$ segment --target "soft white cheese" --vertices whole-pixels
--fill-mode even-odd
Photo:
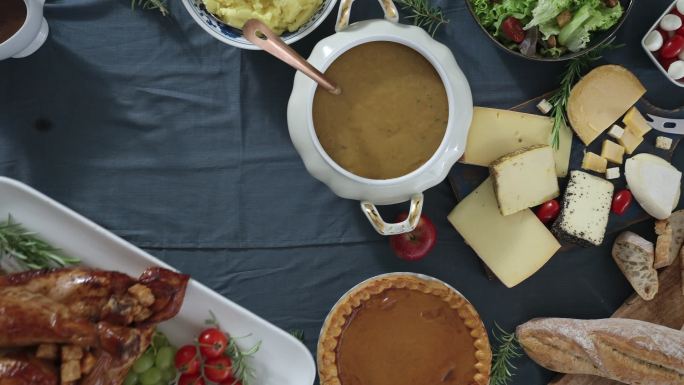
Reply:
[[[680,185],[682,173],[665,160],[654,155],[643,153],[628,159],[625,165],[625,176],[629,187],[637,201],[647,213],[657,219],[663,220],[669,217],[678,203],[680,194]]]
[[[656,138],[656,142],[655,146],[660,149],[666,150],[670,150],[674,141],[670,137],[659,136]]]
[[[613,168],[608,168],[606,171],[606,179],[612,180],[614,179],[618,179],[620,176],[620,168],[618,167],[611,167]]]
[[[604,238],[609,216],[614,188],[613,184],[602,178],[594,176],[582,171],[576,170],[570,172],[570,178],[564,196],[560,215],[553,226],[553,231],[559,238],[585,246],[600,245]]]

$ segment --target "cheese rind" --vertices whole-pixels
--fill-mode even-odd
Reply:
[[[636,103],[647,90],[632,73],[623,67],[615,65],[605,65],[596,68],[583,77],[572,89],[568,100],[567,109],[568,118],[573,129],[587,146],[616,121],[632,106]]]
[[[553,126],[553,119],[549,117],[506,110],[479,107],[475,107],[464,155],[460,161],[467,164],[489,167],[494,160],[520,149],[534,145],[549,145]],[[560,131],[559,142],[559,149],[554,151],[556,175],[562,177],[566,176],[568,171],[572,141],[572,131],[567,127],[563,126]]]
[[[609,140],[604,140],[602,148],[601,156],[610,162],[617,164],[622,164],[625,151],[625,148],[618,144]]]
[[[560,193],[554,165],[553,151],[549,145],[538,145],[516,151],[504,156],[493,162],[490,168],[490,173],[493,179],[496,196],[501,213],[506,216],[543,203],[558,196]]]
[[[629,125],[625,130],[624,134],[618,139],[618,143],[625,148],[625,152],[631,155],[639,145],[643,142],[644,138],[635,133]]]
[[[490,177],[458,204],[447,218],[465,240],[492,271],[508,288],[513,287],[529,277],[541,268],[559,249],[560,245],[547,228],[543,225],[532,211],[527,209],[508,216],[501,215],[494,192],[492,179]]]
[[[642,137],[652,129],[646,120],[636,107],[632,107],[625,115],[623,118],[623,122],[625,126],[631,129],[633,133],[640,137]]]
[[[603,241],[608,222],[614,188],[613,184],[603,179],[578,170],[570,171],[570,178],[564,196],[560,215],[551,228],[553,233],[561,239],[584,246],[599,246]]]
[[[592,171],[600,173],[605,173],[607,168],[607,160],[604,158],[592,152],[585,152],[583,160],[581,166],[583,169]]]

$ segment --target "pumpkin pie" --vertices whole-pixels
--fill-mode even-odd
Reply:
[[[347,293],[334,307],[324,323],[319,341],[317,356],[321,385],[485,385],[489,384],[492,354],[486,331],[476,310],[464,297],[440,281],[415,275],[399,273],[379,276],[364,282]]]

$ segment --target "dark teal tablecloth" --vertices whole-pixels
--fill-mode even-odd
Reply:
[[[413,271],[437,276],[459,289],[475,304],[490,329],[495,321],[508,330],[534,316],[607,317],[630,294],[630,287],[610,258],[607,239],[604,247],[557,254],[539,273],[513,290],[487,280],[477,258],[445,220],[455,201],[446,182],[427,192],[425,211],[438,225],[439,243],[432,255],[419,263],[405,263],[395,258],[383,238],[374,233],[355,202],[338,198],[324,185],[309,176],[290,141],[286,125],[286,109],[294,71],[262,52],[241,51],[217,42],[196,25],[178,0],[170,0],[171,15],[165,18],[153,11],[131,11],[129,0],[48,0],[45,13],[52,31],[44,47],[27,59],[0,61],[0,174],[20,179],[152,253],[283,328],[302,328],[312,352],[324,316],[340,295],[361,280],[383,272]],[[536,63],[516,58],[494,47],[471,19],[463,0],[437,1],[451,21],[435,37],[449,46],[469,79],[476,106],[510,107],[555,88],[562,64]],[[664,108],[684,106],[684,92],[666,81],[641,50],[640,39],[668,3],[664,0],[635,0],[635,7],[617,37],[628,46],[608,54],[605,61],[624,65],[636,73],[649,90],[646,98]],[[523,359],[514,384],[541,385],[552,375]],[[315,32],[293,47],[306,56],[317,41],[333,32],[332,16]],[[376,0],[356,1],[354,20],[381,16]],[[398,206],[382,209],[389,217],[405,207]],[[652,238],[650,223],[639,230]],[[675,156],[678,167],[684,168],[683,156]]]

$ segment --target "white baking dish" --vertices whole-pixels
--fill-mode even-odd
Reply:
[[[200,330],[204,329],[204,320],[209,316],[209,310],[213,311],[224,329],[236,336],[252,335],[240,340],[240,345],[246,349],[261,339],[262,345],[252,362],[258,377],[252,383],[256,385],[312,385],[315,379],[316,370],[312,356],[305,346],[289,334],[218,294],[195,280],[190,280],[181,312],[173,319],[162,324],[160,328],[175,345],[189,344]],[[27,228],[38,233],[40,237],[72,256],[80,258],[84,265],[101,269],[114,270],[137,276],[148,266],[171,267],[64,206],[20,182],[0,176],[0,218],[5,219],[10,215]]]

